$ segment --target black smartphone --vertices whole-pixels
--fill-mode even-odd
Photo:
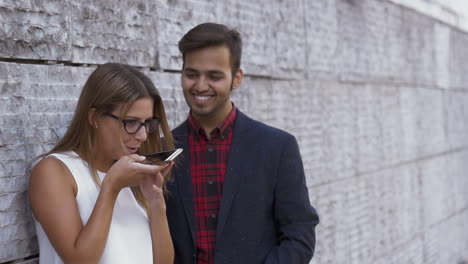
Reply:
[[[173,160],[184,150],[181,148],[180,148],[172,150],[159,152],[145,155],[146,159],[142,161],[142,163],[147,164],[153,164],[160,165],[168,162],[169,161]]]

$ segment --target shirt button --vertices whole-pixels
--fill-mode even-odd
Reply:
[[[211,185],[215,182],[213,181],[211,181],[211,180],[207,182]]]
[[[214,149],[211,147],[209,147],[208,150],[209,152],[213,152]]]
[[[214,218],[212,219],[216,218],[216,214],[211,214],[211,218]]]

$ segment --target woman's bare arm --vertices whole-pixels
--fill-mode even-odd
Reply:
[[[127,156],[120,159],[108,172],[102,183],[99,194],[90,218],[84,226],[81,220],[76,200],[77,187],[73,177],[67,167],[60,161],[54,158],[47,158],[38,163],[32,171],[29,186],[29,195],[34,216],[44,229],[53,247],[65,263],[97,263],[102,255],[108,236],[114,208],[118,193],[124,187],[136,185],[141,181],[144,174],[140,172],[155,173],[162,167],[134,163],[132,158]]]

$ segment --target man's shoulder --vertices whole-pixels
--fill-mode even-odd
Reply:
[[[172,130],[173,135],[182,135],[187,133],[188,125],[188,121],[186,118],[186,120],[177,126]]]
[[[280,137],[281,138],[285,138],[294,137],[293,135],[288,132],[284,130],[254,119],[239,111],[238,119],[238,123],[241,127],[241,129],[243,129],[252,133],[263,135],[265,137],[271,136],[276,138]]]
[[[252,133],[257,135],[261,135],[262,137],[289,138],[294,136],[288,132],[284,130],[265,123],[261,121],[252,118],[238,109],[237,110],[237,114],[235,128],[235,133]],[[182,137],[188,135],[188,118],[172,130],[174,137]]]

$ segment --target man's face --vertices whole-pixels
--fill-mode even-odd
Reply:
[[[230,112],[232,108],[230,97],[231,90],[238,87],[242,78],[242,71],[238,70],[234,77],[232,76],[229,49],[225,46],[213,46],[194,51],[186,54],[185,59],[184,67],[181,80],[185,99],[192,112],[193,117],[198,121],[202,122],[206,121],[218,124],[224,120]]]

